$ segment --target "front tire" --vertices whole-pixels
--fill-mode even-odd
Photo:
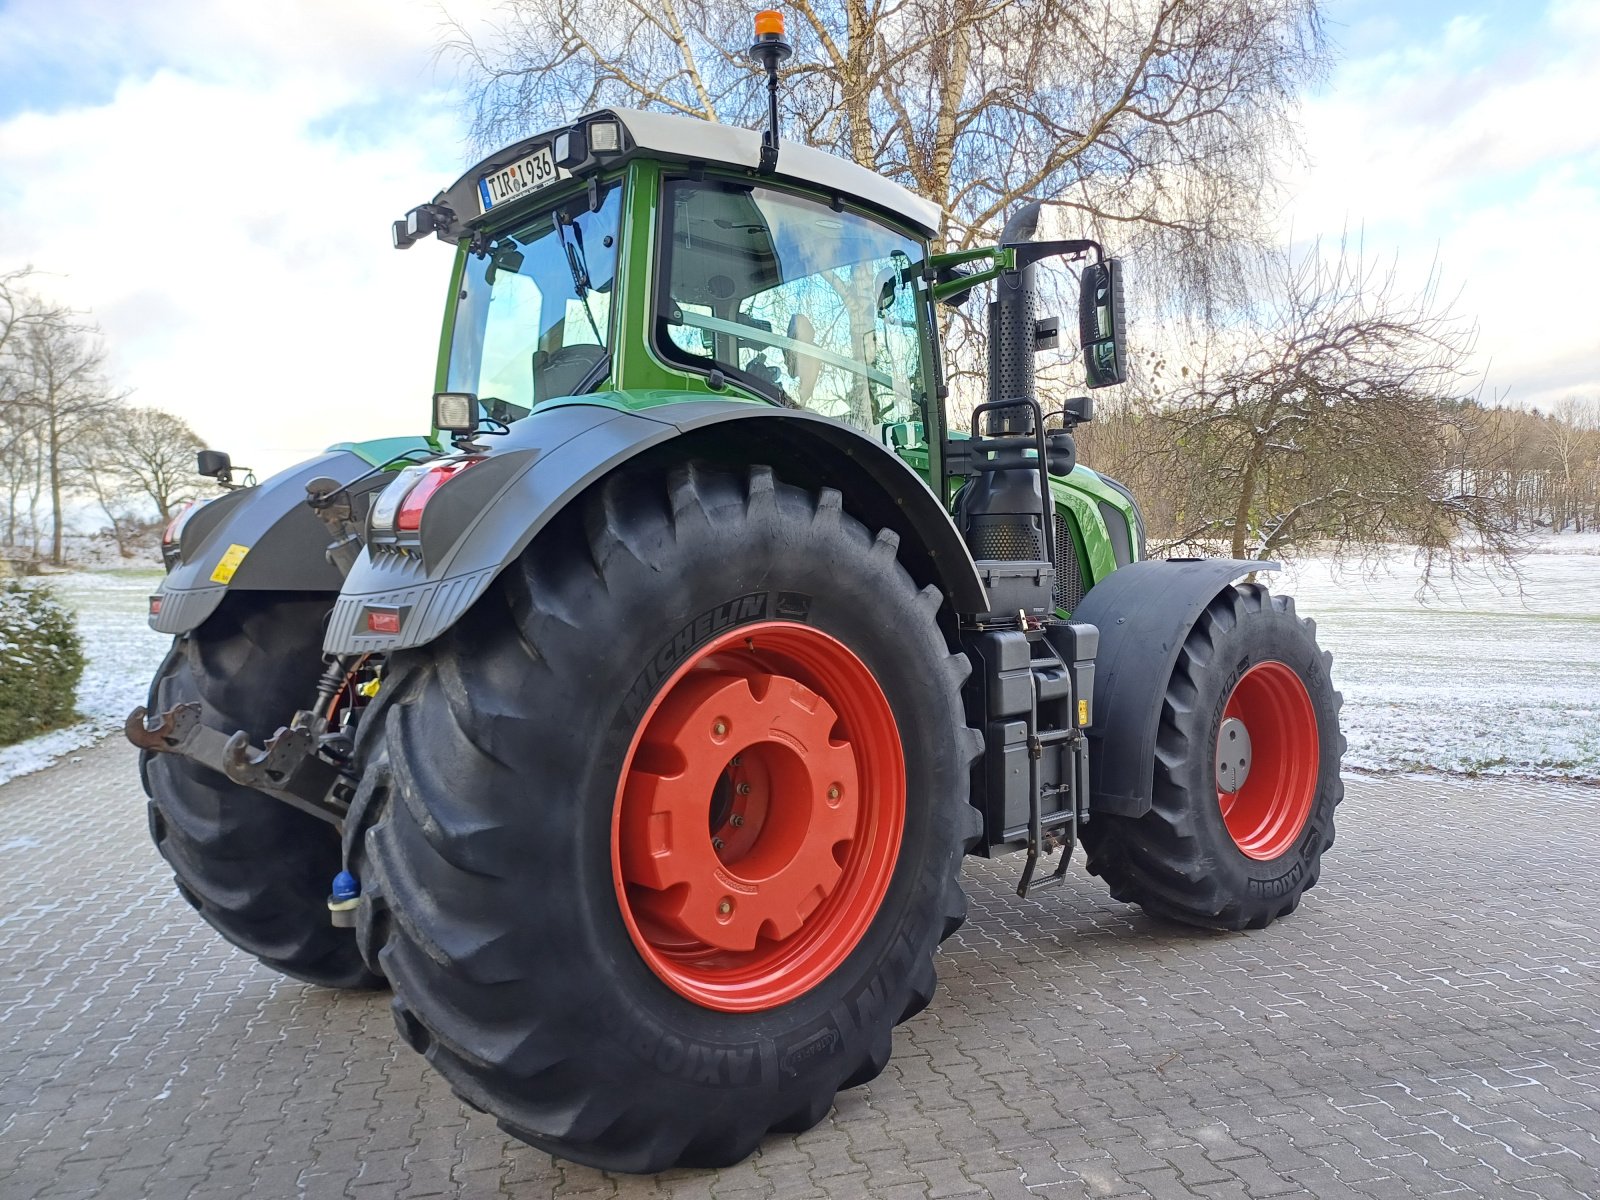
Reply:
[[[1313,622],[1296,617],[1293,601],[1254,583],[1231,586],[1214,599],[1189,631],[1161,698],[1151,809],[1139,818],[1097,813],[1081,830],[1089,871],[1106,879],[1114,899],[1137,904],[1152,915],[1200,927],[1227,930],[1263,927],[1293,910],[1319,877],[1322,855],[1334,842],[1334,809],[1344,796],[1339,764],[1345,745],[1337,723],[1341,698],[1330,682],[1331,655],[1319,649]],[[1103,744],[1105,754],[1128,753],[1116,745],[1114,729]]]
[[[917,588],[896,560],[894,534],[873,535],[842,511],[838,493],[790,488],[759,466],[745,478],[693,469],[615,477],[553,523],[465,620],[430,647],[390,660],[381,726],[366,729],[359,751],[370,765],[353,816],[367,831],[355,849],[367,901],[360,926],[366,947],[394,984],[398,1028],[469,1103],[493,1113],[507,1131],[564,1158],[629,1173],[735,1163],[771,1129],[805,1130],[826,1115],[837,1089],[872,1079],[889,1059],[892,1028],[926,1006],[934,990],[933,951],[963,920],[959,860],[980,826],[966,794],[978,737],[965,724],[959,689],[970,667],[939,632],[939,591]]]
[[[383,979],[366,968],[351,930],[332,927],[327,907],[328,889],[342,865],[339,834],[331,825],[177,754],[142,752],[140,760],[152,840],[174,872],[178,892],[223,937],[277,972],[327,988],[381,988]],[[197,631],[178,637],[152,683],[147,708],[158,714],[180,703],[201,701],[203,723],[226,734],[243,729],[258,746],[313,697],[321,668],[322,620],[332,602],[328,598],[268,593],[234,593]]]

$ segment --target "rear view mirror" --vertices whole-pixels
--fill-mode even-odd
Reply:
[[[197,471],[200,475],[214,478],[224,482],[231,480],[231,458],[226,452],[204,449],[197,452]]]
[[[1123,287],[1119,260],[1106,259],[1085,266],[1082,273],[1080,291],[1080,336],[1084,357],[1088,388],[1098,388],[1124,382],[1126,377],[1125,352],[1126,334],[1123,307]]]

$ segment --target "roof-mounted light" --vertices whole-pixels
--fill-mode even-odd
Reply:
[[[557,134],[552,141],[552,155],[556,166],[570,171],[582,165],[589,155],[583,129],[570,129]]]
[[[453,219],[453,213],[442,205],[426,204],[413,209],[402,219],[393,223],[392,228],[393,245],[397,249],[407,249],[417,241],[431,233],[437,233],[448,229]]]
[[[556,166],[567,171],[578,171],[592,158],[617,154],[622,148],[622,130],[619,122],[609,119],[601,119],[557,133],[551,141],[551,153]]]
[[[586,127],[590,148],[596,155],[616,153],[622,149],[621,126],[616,120],[596,120]]]

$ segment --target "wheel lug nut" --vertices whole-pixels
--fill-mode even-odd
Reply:
[[[739,795],[748,795],[751,791],[751,785],[747,782],[742,782],[737,785],[736,791]]]
[[[827,793],[829,800],[836,800],[840,798],[841,790],[838,785],[831,785]]]
[[[718,906],[718,911],[720,915],[727,916],[731,914],[733,907],[731,900],[727,899],[723,899]]]
[[[730,761],[730,765],[736,767],[742,764],[742,755],[734,755]]]
[[[742,814],[736,813],[729,818],[729,823],[736,827],[740,827],[744,825],[745,819]]]
[[[717,837],[712,837],[713,850],[720,851],[725,848],[723,840]]]
[[[713,734],[718,737],[725,736],[729,730],[726,721],[717,720],[713,725]]]

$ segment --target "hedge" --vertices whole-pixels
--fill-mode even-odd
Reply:
[[[19,580],[0,580],[0,746],[12,744],[69,723],[74,717],[76,690],[85,665],[82,641],[76,629],[74,615],[44,584],[28,585]]]

